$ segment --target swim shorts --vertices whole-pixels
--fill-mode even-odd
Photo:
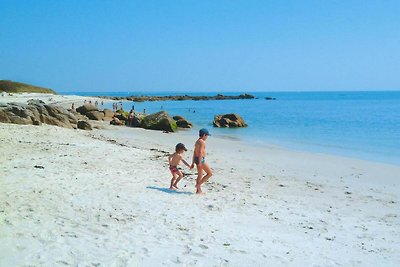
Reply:
[[[171,166],[171,164],[169,168],[172,173],[180,172],[179,171],[178,169],[177,166]]]
[[[199,163],[199,157],[194,157],[194,162],[197,166]],[[205,162],[205,157],[202,157],[201,163],[204,164]]]

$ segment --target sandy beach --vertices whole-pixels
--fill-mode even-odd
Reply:
[[[400,262],[400,232],[399,183],[400,166],[372,162],[329,155],[288,150],[274,146],[252,146],[239,140],[229,140],[213,135],[207,141],[207,160],[215,175],[203,187],[204,195],[194,195],[196,172],[180,165],[185,175],[177,191],[169,190],[170,174],[167,163],[167,155],[173,151],[176,143],[182,142],[189,148],[184,157],[190,162],[197,136],[182,132],[168,134],[144,129],[112,126],[99,122],[99,128],[92,131],[75,130],[46,125],[37,126],[29,125],[0,124],[0,266],[320,266],[398,266]],[[51,96],[58,104],[83,103],[83,97]],[[37,97],[27,94],[15,94],[10,102],[23,101]]]

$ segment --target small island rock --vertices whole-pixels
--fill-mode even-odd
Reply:
[[[231,113],[231,114],[220,115],[216,115],[214,118],[213,125],[215,127],[228,127],[232,128],[243,127],[247,127],[247,125],[244,121],[240,115]]]

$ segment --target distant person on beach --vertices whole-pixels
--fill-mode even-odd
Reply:
[[[206,162],[205,163],[206,149],[206,144],[205,142],[210,134],[208,130],[203,128],[204,129],[200,129],[199,134],[199,139],[196,141],[193,156],[191,168],[193,168],[195,163],[196,164],[198,175],[197,174],[196,187],[196,194],[202,194],[201,185],[206,182],[207,182],[210,177],[212,176],[212,172],[210,168]],[[202,176],[205,171],[206,175],[204,177]]]
[[[174,190],[178,189],[178,185],[179,181],[183,178],[183,174],[182,173],[177,167],[181,161],[188,167],[191,168],[191,167],[183,158],[183,152],[187,150],[184,144],[180,143],[178,143],[175,148],[175,153],[174,153],[168,157],[169,167],[169,169],[172,175],[172,177],[170,185],[170,189]]]
[[[133,110],[131,110],[129,114],[128,119],[129,125],[127,126],[133,127],[134,117],[135,115]]]
[[[75,111],[75,105],[76,104],[72,103],[71,108],[71,110]]]

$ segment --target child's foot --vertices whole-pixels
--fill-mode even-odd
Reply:
[[[175,185],[171,186],[175,189],[180,189]]]
[[[173,190],[175,190],[178,189],[172,186],[168,189]]]
[[[202,191],[200,187],[196,186],[196,194],[204,194]]]

